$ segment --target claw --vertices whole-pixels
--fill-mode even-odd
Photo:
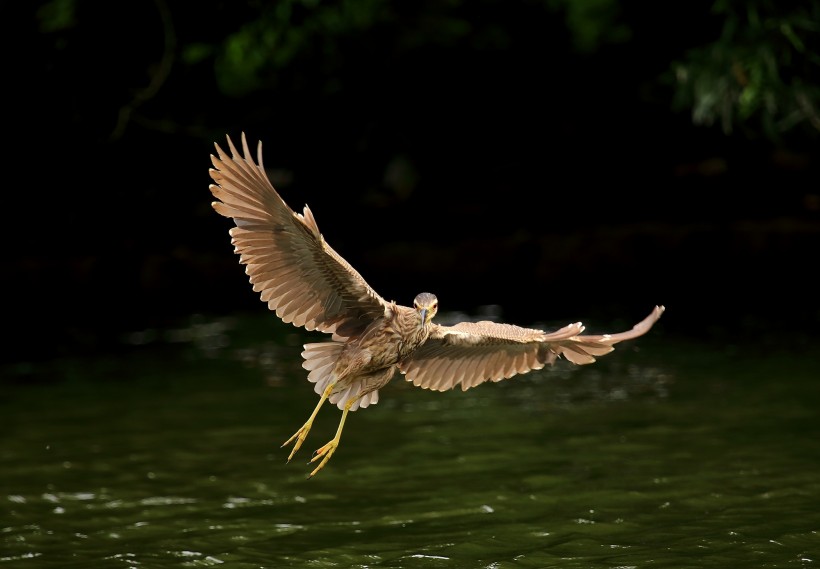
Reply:
[[[303,426],[298,429],[289,439],[282,444],[280,448],[283,448],[295,440],[294,447],[288,457],[287,462],[291,460],[295,454],[299,449],[306,438],[312,426],[314,420],[324,402],[325,402],[332,392],[333,387],[336,383],[331,383],[325,390],[316,406],[308,419]]]
[[[308,463],[313,463],[321,458],[322,460],[314,470],[308,475],[308,479],[312,477],[321,470],[332,456],[338,446],[339,442],[338,438],[334,438],[323,446],[315,451],[312,458]]]
[[[282,444],[280,448],[283,448],[295,440],[294,446],[286,461],[289,462],[302,445],[306,438],[312,426],[312,422],[308,421],[287,440]]]
[[[335,435],[333,439],[323,446],[315,451],[313,458],[309,461],[312,463],[320,459],[322,459],[316,468],[308,475],[308,480],[322,469],[331,457],[338,446],[346,419],[351,406],[354,404],[357,398],[349,399],[345,406]]]

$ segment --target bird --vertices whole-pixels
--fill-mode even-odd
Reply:
[[[307,420],[281,447],[293,444],[287,463],[292,459],[305,440],[321,407],[328,401],[342,411],[334,437],[314,452],[308,464],[318,463],[306,478],[313,478],[337,451],[348,413],[378,403],[380,390],[398,373],[415,386],[435,391],[444,391],[459,387],[464,391],[488,381],[496,382],[551,365],[561,356],[576,365],[589,364],[613,350],[615,344],[645,335],[661,316],[666,307],[657,304],[648,316],[626,332],[585,336],[582,322],[574,322],[552,332],[491,321],[463,322],[448,326],[432,322],[440,307],[434,293],[420,292],[409,307],[385,299],[325,240],[309,207],[305,205],[302,214],[291,209],[273,186],[264,169],[261,139],[258,143],[255,162],[243,131],[241,135],[242,154],[227,135],[228,154],[216,143],[209,170],[213,210],[234,222],[228,234],[255,292],[284,323],[330,335],[329,341],[303,344],[302,366],[320,399]]]

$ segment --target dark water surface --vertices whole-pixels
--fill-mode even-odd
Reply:
[[[201,321],[181,331],[133,336],[130,353],[117,358],[53,363],[54,381],[8,381],[0,400],[0,567],[220,567],[243,568],[308,567],[484,568],[603,567],[820,567],[820,361],[807,350],[762,350],[757,347],[695,344],[654,332],[587,367],[562,365],[505,382],[442,394],[416,389],[397,377],[383,392],[379,405],[350,415],[338,452],[315,478],[306,481],[310,453],[332,437],[341,412],[332,406],[323,408],[305,445],[289,465],[281,445],[305,420],[318,400],[300,367],[300,345],[310,337],[265,322]]]

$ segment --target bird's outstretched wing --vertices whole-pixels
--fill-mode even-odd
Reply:
[[[384,315],[387,304],[366,282],[357,271],[325,242],[307,205],[301,215],[290,209],[269,181],[263,166],[261,140],[257,150],[257,164],[253,161],[244,133],[242,133],[243,158],[228,137],[229,156],[215,143],[217,156],[211,156],[213,167],[208,172],[215,183],[210,185],[211,193],[219,200],[211,204],[219,214],[233,219],[236,225],[230,232],[233,244],[256,292],[283,321],[298,326],[346,337],[358,334],[374,319]]]
[[[644,335],[660,317],[664,310],[664,306],[657,306],[646,318],[628,331],[616,334],[594,335],[582,335],[584,328],[579,321],[551,333],[512,325],[489,322],[465,322],[450,326],[435,326],[428,341],[412,354],[410,358],[400,364],[399,369],[416,386],[443,392],[459,385],[465,390],[487,381],[498,381],[552,364],[560,355],[578,365],[593,363],[597,357],[613,351],[613,344]]]

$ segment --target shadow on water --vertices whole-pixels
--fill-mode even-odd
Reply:
[[[326,405],[306,443],[289,465],[280,444],[305,421],[317,400],[300,366],[300,345],[312,338],[265,316],[258,319],[196,319],[183,329],[132,334],[128,353],[119,358],[55,362],[50,374],[62,380],[37,383],[9,382],[0,401],[1,433],[0,566],[17,567],[488,567],[641,567],[812,566],[820,563],[820,441],[818,359],[814,354],[710,346],[654,333],[618,349],[592,366],[574,367],[561,362],[553,368],[467,391],[436,393],[417,389],[397,378],[383,391],[379,405],[350,416],[339,450],[319,476],[307,481],[309,454],[333,435],[340,412]]]

